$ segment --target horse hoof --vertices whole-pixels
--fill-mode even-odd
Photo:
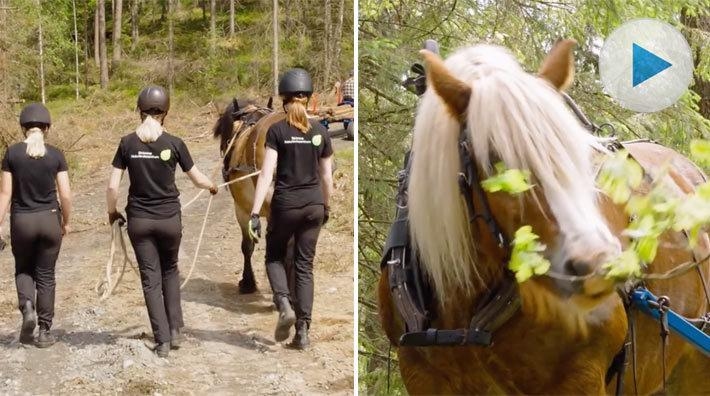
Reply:
[[[253,282],[247,282],[243,280],[240,280],[238,284],[240,294],[251,294],[256,292],[257,290],[256,284],[252,281]]]

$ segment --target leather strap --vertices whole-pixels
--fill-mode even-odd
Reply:
[[[387,266],[389,275],[389,287],[393,301],[404,321],[406,327],[405,331],[412,331],[416,332],[425,329],[429,321],[429,313],[425,307],[426,303],[423,290],[423,281],[418,270],[418,263],[410,248],[410,243],[407,200],[407,194],[410,164],[411,157],[409,152],[405,154],[403,170],[398,174],[399,189],[398,187],[396,217],[390,228],[384,249],[383,259],[381,263],[381,267]]]
[[[491,346],[493,333],[505,324],[520,309],[520,298],[514,277],[507,275],[500,288],[481,304],[482,308],[477,310],[472,319],[469,328],[450,330],[429,329],[424,331],[405,333],[400,339],[400,346],[447,346],[468,345]]]
[[[400,346],[420,347],[433,346],[457,346],[472,345],[487,346],[491,345],[492,339],[492,335],[490,332],[483,330],[458,329],[454,330],[440,330],[431,328],[425,331],[404,333],[400,338],[399,342]]]
[[[479,218],[483,220],[500,248],[509,250],[509,242],[493,216],[487,199],[484,191],[480,184],[478,168],[476,164],[475,157],[468,141],[468,127],[461,128],[459,139],[459,154],[461,166],[461,171],[459,174],[459,185],[468,210],[469,218],[469,222],[472,223]],[[476,209],[473,199],[474,192],[480,203],[480,208]]]

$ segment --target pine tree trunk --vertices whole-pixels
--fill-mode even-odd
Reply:
[[[74,38],[75,60],[75,90],[76,100],[80,99],[79,98],[79,59],[78,36],[77,19],[76,4],[76,0],[72,0],[73,21],[74,31]]]
[[[338,21],[335,32],[334,54],[333,58],[335,64],[336,74],[340,68],[340,58],[342,46],[342,32],[344,20],[344,12],[345,4],[344,0],[339,0],[339,10]],[[355,67],[349,61],[349,68]]]
[[[273,8],[272,23],[273,27],[272,54],[273,87],[273,96],[274,98],[278,97],[278,81],[279,73],[278,68],[279,64],[278,59],[279,41],[278,30],[279,26],[278,9],[278,0],[273,0]]]
[[[211,54],[214,54],[216,46],[216,0],[210,0],[210,46]]]
[[[122,20],[123,0],[114,0],[114,4],[113,37],[113,52],[112,61],[115,68],[116,63],[120,61],[121,57],[121,47],[122,25]]]
[[[332,43],[332,23],[331,16],[332,0],[324,0],[324,41],[323,64],[323,78],[321,86],[326,87],[330,85],[331,64],[330,60]]]
[[[100,37],[99,16],[99,9],[97,5],[94,15],[94,55],[95,63],[96,67],[100,67],[100,42],[99,35]]]
[[[235,0],[229,0],[229,7],[230,5],[229,12],[229,34],[230,38],[233,38],[235,33]]]
[[[174,68],[174,63],[173,59],[174,55],[173,50],[174,44],[173,46],[174,31],[173,33],[174,3],[175,0],[168,0],[168,46],[169,50],[168,65],[168,91],[170,96],[172,96],[173,90]]]
[[[40,0],[37,0],[38,18],[38,39],[40,63],[40,77],[41,99],[42,103],[46,103],[45,84],[44,61],[43,41],[43,37],[41,5]]]
[[[90,43],[89,37],[90,31],[90,27],[95,13],[92,13],[89,4],[89,0],[84,0],[84,42],[83,50],[84,54],[84,76],[83,80],[85,88],[88,88],[89,75],[90,53]]]
[[[105,0],[97,0],[97,4],[99,19],[99,37],[100,59],[100,84],[102,89],[108,88],[109,79],[108,70],[107,50],[106,39],[106,31],[105,8]]]
[[[133,52],[137,45],[139,37],[139,0],[132,0],[131,7],[131,51]]]

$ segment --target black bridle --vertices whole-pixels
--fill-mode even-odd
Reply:
[[[462,196],[467,208],[469,223],[478,225],[481,219],[495,242],[505,253],[501,265],[505,268],[503,280],[492,291],[482,298],[467,328],[448,330],[429,328],[433,313],[431,305],[431,291],[427,281],[423,278],[417,257],[410,247],[408,223],[408,210],[407,193],[412,157],[410,152],[405,158],[405,166],[399,174],[399,187],[396,218],[392,225],[385,249],[386,254],[382,264],[388,268],[390,289],[397,307],[405,322],[406,330],[399,340],[401,346],[491,345],[493,333],[511,318],[520,308],[520,300],[517,284],[513,275],[505,266],[510,255],[510,241],[492,214],[487,196],[480,183],[479,172],[468,136],[468,130],[465,123],[460,130],[458,147],[460,163],[458,182]]]

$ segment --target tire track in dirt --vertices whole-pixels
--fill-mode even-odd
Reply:
[[[129,269],[112,297],[100,303],[94,289],[95,282],[103,273],[108,254],[110,236],[105,214],[104,187],[110,169],[106,168],[92,176],[74,183],[75,199],[74,232],[65,238],[57,266],[57,292],[54,330],[60,341],[47,351],[17,343],[20,318],[16,305],[13,259],[9,249],[0,254],[0,362],[0,393],[202,394],[207,392],[219,394],[249,393],[272,394],[332,393],[351,394],[353,387],[353,300],[352,230],[333,232],[329,223],[321,233],[315,265],[315,287],[314,318],[311,331],[312,347],[306,351],[295,351],[273,342],[273,328],[276,318],[264,269],[264,242],[258,244],[253,257],[259,293],[243,296],[238,294],[236,285],[241,276],[240,232],[233,214],[231,197],[224,189],[215,197],[195,272],[182,293],[186,341],[180,350],[171,352],[169,359],[158,359],[148,348],[152,338],[137,274]],[[184,234],[180,259],[182,275],[186,274],[193,255],[208,196],[204,195],[183,213]],[[199,169],[208,174],[218,162],[216,143],[206,140],[188,143]],[[349,191],[336,196],[337,201],[352,200],[352,165],[340,174],[340,181],[349,185]],[[197,191],[179,171],[178,186],[186,203]],[[120,205],[124,206],[127,187],[124,180]],[[336,147],[352,147],[352,143],[336,141]]]

